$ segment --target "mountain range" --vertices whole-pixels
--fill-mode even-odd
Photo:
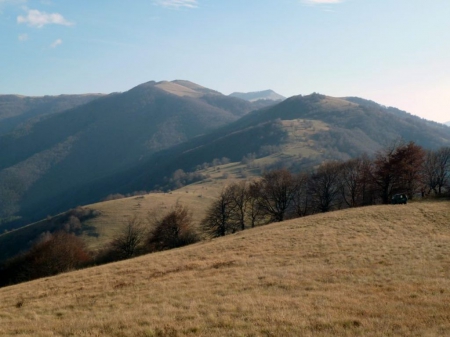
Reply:
[[[264,100],[281,101],[285,99],[285,97],[281,95],[280,95],[272,90],[266,90],[262,91],[252,92],[247,93],[235,92],[228,96],[235,97],[246,100],[251,102],[255,102],[259,100]]]
[[[248,159],[264,158],[264,166],[251,168],[258,171],[283,165],[298,169],[308,168],[328,159],[347,159],[363,153],[372,154],[390,141],[400,138],[412,140],[427,148],[436,148],[450,145],[450,130],[441,124],[424,120],[397,109],[384,107],[374,102],[354,97],[338,98],[317,94],[295,96],[278,103],[267,99],[252,102],[223,94],[188,81],[158,82],[151,81],[137,86],[126,92],[99,96],[83,96],[87,103],[73,104],[67,109],[42,109],[37,117],[10,109],[8,113],[0,110],[0,116],[13,116],[0,121],[0,126],[10,118],[23,115],[22,122],[9,126],[10,131],[0,135],[0,218],[16,227],[75,206],[94,202],[114,193],[130,193],[143,190],[166,189],[168,180],[178,169],[191,173],[201,166],[222,158],[233,161]]]

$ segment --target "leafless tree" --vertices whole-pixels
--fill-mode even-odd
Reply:
[[[444,187],[448,184],[450,175],[450,147],[443,147],[436,151],[427,151],[426,153],[424,165],[424,180],[429,190],[429,193],[432,189],[436,195],[441,195]]]
[[[235,210],[235,203],[229,189],[224,188],[218,198],[212,203],[208,209],[204,218],[201,222],[201,227],[205,233],[212,237],[217,237],[224,236],[230,233],[234,233],[237,229],[233,218]]]
[[[406,192],[410,198],[413,197],[415,191],[419,188],[418,183],[422,181],[421,174],[423,171],[422,165],[424,161],[424,150],[413,142],[409,142],[408,144],[396,143],[377,152],[374,163],[373,180],[376,185],[382,200],[384,204],[388,204],[393,194],[402,192]]]
[[[259,206],[266,214],[270,216],[271,221],[279,222],[284,220],[290,207],[291,207],[297,188],[297,182],[289,171],[285,169],[281,169],[264,173],[259,183],[260,196],[259,201]]]
[[[232,217],[236,224],[236,227],[240,228],[241,230],[245,230],[246,226],[246,220],[247,208],[250,198],[248,187],[248,183],[245,181],[240,181],[242,182],[234,183],[227,187],[228,192],[232,200],[234,205],[232,206],[233,212]]]
[[[309,214],[313,211],[312,208],[312,203],[311,196],[308,190],[308,186],[310,181],[311,175],[307,173],[302,172],[295,176],[296,184],[297,189],[295,190],[293,198],[293,212],[295,216],[300,217],[305,216]]]
[[[154,228],[151,232],[148,239],[147,244],[150,251],[159,251],[183,246],[197,242],[199,238],[194,228],[193,229],[192,215],[188,208],[181,205],[177,204],[170,212],[160,219],[157,219],[154,224]]]
[[[339,184],[339,178],[340,164],[336,162],[328,162],[321,165],[314,174],[312,174],[309,185],[309,191],[315,207],[319,212],[327,212],[333,210],[337,206],[340,195]]]
[[[110,244],[110,250],[111,254],[115,256],[114,259],[125,259],[133,257],[138,255],[142,251],[144,240],[146,236],[146,232],[145,228],[140,220],[135,216],[130,217],[122,227],[117,235],[115,236]]]

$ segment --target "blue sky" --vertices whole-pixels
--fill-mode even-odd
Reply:
[[[450,121],[450,1],[446,0],[132,0],[63,1],[51,0],[0,0],[0,94],[47,95],[96,92],[107,93],[127,90],[145,81],[186,79],[226,94],[236,91],[244,92],[271,89],[286,96],[316,92],[333,96],[359,96],[390,106],[394,106],[425,118],[441,122]]]

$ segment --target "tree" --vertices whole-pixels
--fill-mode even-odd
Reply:
[[[9,260],[1,270],[0,285],[5,285],[18,283],[27,281],[42,277],[50,276],[77,269],[88,263],[92,257],[87,253],[85,245],[81,239],[72,234],[67,233],[63,231],[60,231],[52,234],[48,233],[43,233],[37,242],[32,246],[28,252],[19,255]]]
[[[383,203],[388,205],[393,194],[406,192],[411,199],[418,187],[418,183],[421,179],[422,165],[424,161],[424,157],[425,153],[421,147],[412,142],[405,144],[397,142],[376,153],[374,164],[373,176],[373,180],[376,185]]]
[[[146,231],[141,222],[136,216],[135,216],[128,219],[122,227],[117,235],[115,236],[110,244],[109,254],[111,254],[113,260],[127,259],[138,255],[142,251],[144,240],[146,235]]]
[[[424,179],[429,191],[433,190],[436,195],[441,195],[444,187],[448,184],[450,173],[450,147],[443,147],[436,151],[427,151],[425,156],[424,169]]]
[[[338,205],[339,195],[340,190],[339,187],[339,177],[341,165],[336,162],[328,162],[321,165],[314,174],[312,174],[309,185],[309,192],[311,195],[312,200],[316,209],[321,212],[326,212],[330,211]]]
[[[294,177],[297,182],[296,184],[297,188],[294,193],[293,200],[293,213],[298,217],[306,216],[312,212],[312,203],[311,196],[308,190],[309,183],[311,178],[310,174],[304,173],[303,172]]]
[[[373,186],[371,182],[372,161],[366,156],[354,158],[340,164],[339,173],[339,187],[342,199],[347,207],[356,207],[371,204],[373,203]]]
[[[264,173],[261,180],[259,182],[259,191],[260,195],[259,202],[259,206],[266,214],[270,216],[271,221],[281,222],[285,219],[287,212],[292,204],[297,187],[297,183],[290,172],[285,169],[281,169]]]
[[[260,207],[261,201],[260,184],[257,182],[251,182],[248,186],[248,196],[249,198],[247,204],[246,212],[249,219],[251,228],[253,228],[257,225],[259,225],[267,222],[266,216],[264,210]]]
[[[233,203],[232,208],[233,210],[231,218],[235,223],[236,227],[240,228],[241,230],[245,230],[246,225],[245,223],[247,210],[247,206],[250,199],[248,188],[248,183],[244,181],[238,183],[234,183],[227,188],[228,192]]]
[[[212,237],[217,237],[224,236],[230,233],[234,233],[237,229],[235,223],[233,219],[235,208],[235,203],[232,196],[230,189],[224,188],[218,198],[212,203],[208,209],[204,218],[201,222],[201,226],[204,232],[208,235]]]
[[[159,251],[183,246],[197,242],[199,238],[193,227],[192,220],[192,215],[188,208],[177,204],[171,211],[162,218],[155,221],[154,225],[155,225],[149,236],[147,243],[150,251]]]

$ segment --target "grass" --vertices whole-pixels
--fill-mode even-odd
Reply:
[[[376,206],[328,213],[266,226],[175,250],[157,253],[129,260],[0,289],[0,335],[5,336],[407,336],[441,336],[450,334],[450,202],[423,203],[391,206]]]

